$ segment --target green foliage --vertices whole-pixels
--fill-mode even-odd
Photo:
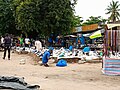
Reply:
[[[15,17],[16,15],[17,29],[21,30],[25,33],[27,33],[31,31],[36,30],[37,31],[38,30],[38,26],[36,25],[35,16],[37,12],[36,8],[33,8],[36,6],[35,2],[30,2],[26,0],[25,2],[21,2],[19,6],[16,7],[16,13]]]
[[[119,10],[120,12],[120,6],[119,1],[112,1],[111,3],[110,1],[110,5],[107,7],[106,11],[107,9],[107,13],[105,14],[110,14],[109,20],[113,21],[111,22],[116,22],[114,21],[119,20],[120,16]]]
[[[31,33],[33,32],[39,34],[37,35],[49,36],[49,34],[53,32],[53,33],[58,34],[64,34],[70,32],[74,25],[73,21],[75,17],[74,16],[74,5],[75,5],[77,0],[7,0],[0,0],[0,33],[6,33],[6,32],[10,33],[14,33],[20,31],[26,34],[26,35]]]
[[[43,36],[48,36],[49,34],[53,32],[54,33],[59,33],[63,34],[70,31],[73,26],[72,22],[73,18],[73,5],[75,5],[68,0],[25,0],[20,2],[19,0],[18,1],[16,0],[16,2],[14,2],[15,6],[17,6],[16,9],[16,15],[17,29],[19,29],[26,33],[33,31],[38,32],[40,34],[45,35]]]
[[[56,33],[64,34],[65,33],[69,32],[73,26],[72,22],[73,18],[73,13],[74,15],[73,11],[73,7],[71,5],[73,4],[68,0],[43,0],[41,6],[41,11],[40,9],[42,19],[41,17],[41,20],[43,25],[41,26],[43,27],[42,32],[46,32],[47,35],[51,33],[51,32]]]
[[[107,20],[102,18],[101,17],[101,16],[96,17],[90,16],[92,17],[88,17],[90,18],[86,20],[82,25],[84,26],[85,25],[98,24],[103,23],[104,25]]]
[[[82,25],[83,19],[82,21],[82,17],[78,16],[74,16],[73,21],[73,25],[74,27],[78,27]]]
[[[15,29],[15,24],[12,10],[11,5],[11,1],[10,0],[6,1],[8,0],[0,0],[0,33],[5,34],[6,32],[9,33],[13,33],[15,32],[11,30]]]

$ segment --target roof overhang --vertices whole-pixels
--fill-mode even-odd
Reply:
[[[120,26],[120,24],[107,24],[108,29],[114,28],[115,27]]]

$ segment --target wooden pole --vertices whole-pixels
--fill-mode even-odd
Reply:
[[[113,39],[112,35],[113,33],[112,32],[112,27],[111,30],[111,48],[112,46],[112,37]]]

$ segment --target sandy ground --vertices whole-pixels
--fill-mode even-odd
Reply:
[[[41,86],[40,90],[120,90],[120,76],[111,76],[103,75],[101,71],[101,63],[94,63],[76,64],[74,63],[70,64],[69,63],[67,67],[56,67],[55,64],[50,64],[50,67],[46,67],[37,65],[33,65],[33,58],[27,55],[22,55],[24,54],[19,55],[15,53],[12,53],[11,56],[11,60],[4,60],[2,59],[3,53],[4,52],[0,52],[0,76],[11,76],[24,77],[26,82],[32,85],[36,84]],[[22,65],[19,64],[21,58],[26,60],[26,64]]]

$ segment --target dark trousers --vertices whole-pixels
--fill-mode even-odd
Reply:
[[[3,58],[7,57],[6,56],[6,52],[8,49],[8,57],[10,60],[10,46],[8,46],[4,48],[4,57]]]
[[[29,44],[25,44],[25,47],[29,47]]]

